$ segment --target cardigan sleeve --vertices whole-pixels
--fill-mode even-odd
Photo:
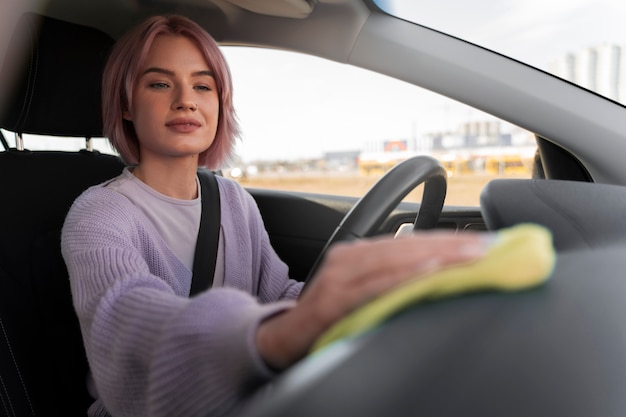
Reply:
[[[75,202],[66,219],[62,234],[62,251],[69,273],[73,297],[98,398],[109,413],[116,416],[166,416],[177,415],[194,416],[223,415],[237,409],[261,385],[272,377],[254,349],[254,335],[259,321],[294,304],[287,302],[260,304],[253,295],[231,288],[212,289],[190,299],[175,288],[176,275],[185,273],[158,240],[148,238],[151,232],[133,212],[133,206],[100,187],[89,191]]]

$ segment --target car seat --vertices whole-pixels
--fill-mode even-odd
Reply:
[[[11,40],[0,78],[13,80],[0,112],[0,127],[16,133],[16,148],[0,151],[0,185],[3,195],[0,213],[3,223],[0,239],[0,415],[15,416],[84,416],[92,400],[88,394],[85,381],[88,368],[77,319],[72,306],[68,276],[60,251],[60,232],[66,214],[73,200],[86,188],[119,174],[124,166],[118,157],[84,149],[79,152],[49,151],[29,151],[23,147],[22,134],[82,137],[89,143],[91,137],[103,136],[100,112],[100,80],[104,63],[113,40],[109,35],[94,29],[33,14],[24,14]],[[8,142],[2,138],[6,149]]]

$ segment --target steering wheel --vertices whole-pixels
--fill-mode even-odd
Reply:
[[[360,199],[344,217],[329,239],[308,275],[305,286],[311,282],[328,249],[337,242],[355,240],[372,235],[392,211],[408,193],[424,182],[424,190],[419,211],[414,222],[413,230],[423,230],[432,228],[436,226],[443,207],[447,186],[447,172],[439,161],[429,156],[420,155],[406,160],[396,165],[374,184],[370,190]]]

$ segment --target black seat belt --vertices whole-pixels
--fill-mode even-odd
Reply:
[[[190,297],[195,295],[211,287],[214,277],[217,258],[220,226],[220,199],[218,185],[215,176],[211,171],[204,169],[199,169],[198,174],[201,190],[201,203],[202,207],[200,224],[195,252]]]

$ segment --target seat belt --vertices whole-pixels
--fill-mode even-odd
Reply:
[[[214,173],[206,169],[198,169],[198,175],[201,191],[201,214],[199,231],[195,250],[190,297],[195,295],[211,287],[214,277],[217,258],[220,226],[220,198],[218,186]]]

